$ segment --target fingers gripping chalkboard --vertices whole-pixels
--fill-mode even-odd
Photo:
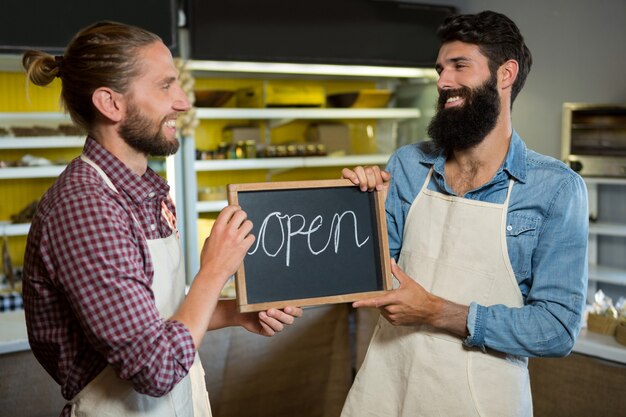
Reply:
[[[305,181],[232,184],[228,186],[229,203],[240,205],[254,224],[252,232],[256,239],[235,276],[239,311],[258,311],[273,307],[280,308],[289,305],[303,306],[354,301],[372,296],[379,292],[391,289],[392,285],[383,197],[381,191],[363,192],[347,180],[327,180],[323,181]]]

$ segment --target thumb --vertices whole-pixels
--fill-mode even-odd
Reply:
[[[390,180],[391,178],[391,173],[385,170],[381,170],[381,178],[386,182]]]
[[[396,261],[392,257],[391,262],[391,269],[392,273],[394,276],[399,282],[400,283],[400,287],[403,287],[405,283],[406,283],[411,280],[412,282],[412,279],[397,265]]]

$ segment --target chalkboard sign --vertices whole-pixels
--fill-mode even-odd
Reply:
[[[305,306],[355,301],[392,288],[384,203],[381,191],[363,192],[347,180],[324,180],[233,184],[228,186],[228,203],[240,205],[254,224],[252,232],[256,238],[235,278],[239,311],[245,312],[263,310],[271,307],[280,308],[290,305]]]

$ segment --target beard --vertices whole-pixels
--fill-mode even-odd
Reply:
[[[128,113],[126,118],[118,128],[118,133],[127,144],[137,151],[149,156],[165,157],[176,153],[181,143],[176,138],[172,141],[167,138],[161,129],[166,118],[163,118],[160,123],[156,123],[140,112],[140,108],[132,102],[128,102]]]
[[[446,152],[466,150],[480,143],[495,128],[500,111],[500,102],[497,87],[497,81],[493,75],[480,86],[475,88],[464,87],[454,90],[445,90],[441,91],[437,105],[437,111],[428,127],[428,134],[438,148],[442,149]],[[449,108],[444,108],[447,98],[458,96],[465,100],[461,106]]]

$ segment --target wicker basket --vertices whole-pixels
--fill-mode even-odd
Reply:
[[[620,321],[616,328],[615,337],[618,343],[623,344],[621,345],[626,345],[626,321]]]
[[[587,323],[588,330],[594,332],[609,335],[614,335],[616,330],[617,324],[620,323],[618,319],[611,317],[597,314],[589,312],[588,316]]]

